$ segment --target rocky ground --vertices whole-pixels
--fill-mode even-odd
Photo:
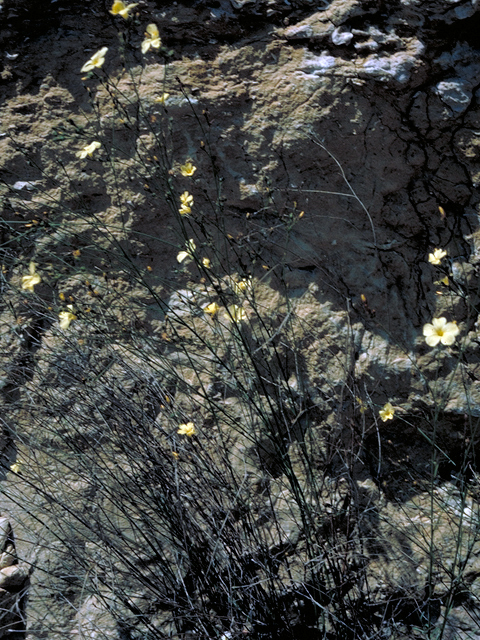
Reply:
[[[74,637],[131,639],[164,637],[241,638],[478,638],[480,569],[478,459],[480,403],[478,327],[480,76],[477,36],[480,19],[477,0],[389,1],[227,0],[168,3],[141,0],[127,19],[109,14],[111,2],[4,0],[2,8],[0,95],[1,314],[2,474],[0,585],[4,614],[2,637]],[[422,327],[439,316],[456,322],[460,332],[451,345],[428,346]],[[141,53],[146,26],[156,23],[163,44]],[[101,47],[109,47],[102,67],[81,73],[81,67]],[[184,191],[194,196],[189,216],[178,213]],[[438,247],[447,253],[436,265],[428,257]],[[101,144],[91,155],[78,153],[94,140]],[[392,417],[383,421],[379,413],[388,401]],[[195,434],[178,433],[179,426],[193,423]],[[183,167],[188,160],[197,168],[191,176]]]

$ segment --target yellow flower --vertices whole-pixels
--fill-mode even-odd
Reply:
[[[22,289],[34,292],[34,286],[41,282],[41,277],[36,273],[35,268],[35,264],[32,260],[29,265],[29,275],[22,276]]]
[[[120,0],[115,0],[111,9],[110,12],[113,15],[121,15],[124,19],[128,19],[129,15],[128,16],[129,11],[138,5],[138,3],[126,5]]]
[[[446,318],[443,317],[439,318],[434,318],[431,324],[428,323],[423,326],[423,334],[425,337],[427,344],[432,347],[436,346],[440,342],[444,345],[453,345],[456,337],[460,331],[456,323],[457,322],[447,322]]]
[[[361,414],[363,414],[366,412],[367,408],[366,404],[365,404],[361,398],[357,397],[356,396],[356,400]]]
[[[187,258],[193,258],[193,254],[196,248],[196,246],[193,239],[190,239],[186,244],[186,250],[182,251],[179,252],[177,256],[177,260],[180,264],[182,262]]]
[[[180,171],[182,175],[182,176],[189,177],[187,176],[192,176],[196,170],[196,168],[191,161],[187,161],[185,164],[180,166]]]
[[[428,259],[429,262],[434,265],[439,265],[441,264],[441,260],[447,255],[447,251],[438,248],[433,251],[434,252],[429,254]]]
[[[434,281],[434,284],[437,285],[444,284],[442,285],[449,286],[449,280],[448,276],[445,276],[445,277],[437,281]]]
[[[223,314],[226,319],[236,323],[238,323],[247,318],[246,313],[242,307],[235,304],[227,306],[227,313]]]
[[[91,70],[94,68],[99,68],[104,64],[105,60],[105,56],[108,50],[108,47],[103,47],[98,51],[85,63],[81,69],[81,72],[86,72]]]
[[[202,263],[205,268],[210,269],[211,267],[211,261],[209,258],[205,257],[202,259]]]
[[[165,92],[162,95],[162,96],[155,98],[154,102],[164,105],[166,100],[167,100],[170,95],[169,93]]]
[[[191,212],[191,208],[188,206],[182,204],[180,209],[178,210],[180,214],[181,215],[187,217],[189,216]]]
[[[204,312],[212,316],[213,317],[219,312],[220,308],[220,307],[216,302],[212,302],[204,308]]]
[[[147,26],[145,34],[145,38],[141,45],[141,49],[143,54],[147,53],[151,47],[156,49],[160,48],[161,44],[161,40],[159,36],[159,32],[157,26],[152,23]]]
[[[394,409],[391,403],[387,402],[384,406],[383,409],[379,411],[379,414],[382,421],[385,422],[394,418]]]
[[[69,304],[71,305],[67,305],[68,311],[63,311],[59,313],[59,322],[60,328],[66,330],[69,326],[71,322],[78,318],[73,312],[73,305]]]
[[[19,463],[15,463],[11,465],[10,464],[10,469],[13,473],[17,474],[20,472],[21,466]]]
[[[188,191],[185,191],[180,197],[180,201],[182,205],[189,206],[193,206],[194,200],[192,195],[190,195]]]
[[[179,210],[180,215],[184,216],[188,216],[191,212],[191,206],[193,206],[194,201],[193,197],[186,190],[180,197],[181,207]]]
[[[232,287],[234,292],[238,295],[242,293],[251,292],[253,287],[252,281],[252,277],[250,275],[248,278],[240,280],[239,282],[232,281]]]
[[[193,422],[189,422],[184,424],[179,425],[179,427],[177,433],[181,435],[185,435],[191,437],[195,435],[196,434],[196,430]]]
[[[101,143],[98,141],[94,141],[88,145],[85,146],[81,151],[77,153],[77,157],[81,159],[85,159],[87,156],[92,157],[93,153],[98,149],[101,147]]]

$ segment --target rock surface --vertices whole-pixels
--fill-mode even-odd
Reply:
[[[2,5],[0,139],[1,273],[2,515],[0,522],[0,601],[7,612],[25,606],[27,637],[219,637],[333,637],[347,621],[355,638],[366,630],[387,637],[428,637],[430,624],[443,637],[469,638],[478,633],[478,568],[480,367],[478,329],[480,95],[477,33],[480,13],[478,1],[378,2],[339,0],[314,6],[306,0],[231,0],[166,3],[144,0],[126,21],[98,3],[4,1]],[[456,322],[461,332],[453,345],[428,347],[421,328],[440,316]],[[145,27],[157,23],[163,48],[140,55]],[[83,64],[104,45],[109,50],[98,76],[80,73]],[[187,190],[195,198],[190,217],[179,216],[179,196]],[[42,280],[31,291],[21,288],[32,261]],[[95,139],[102,145],[90,158],[77,154]],[[439,266],[427,258],[436,247],[448,251]],[[193,421],[195,436],[179,436],[178,425]],[[394,418],[382,423],[378,411],[390,401]],[[58,318],[67,308],[76,317],[62,330]],[[187,159],[197,167],[193,175],[181,175]],[[28,601],[21,600],[30,575],[23,565],[32,567]],[[355,621],[341,608],[347,599],[356,614]],[[19,541],[15,552],[10,523]]]

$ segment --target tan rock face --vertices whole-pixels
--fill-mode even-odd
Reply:
[[[378,635],[382,623],[390,634],[468,638],[477,633],[479,394],[478,194],[479,64],[474,41],[477,6],[470,2],[382,3],[339,0],[313,7],[308,1],[236,0],[137,4],[127,20],[97,3],[60,1],[40,12],[38,3],[3,1],[2,102],[0,106],[1,306],[0,311],[3,485],[0,537],[0,605],[15,623],[47,637],[155,637],[288,638]],[[442,316],[461,329],[453,345],[427,346],[423,326]],[[145,28],[156,23],[163,46],[140,54]],[[89,74],[79,70],[101,47],[108,47],[104,64]],[[31,289],[22,287],[32,262],[40,279]],[[448,252],[437,265],[428,260],[435,248]],[[384,422],[379,412],[388,402],[391,408]],[[179,425],[191,423],[194,430],[179,433]],[[467,601],[470,628],[462,607]]]

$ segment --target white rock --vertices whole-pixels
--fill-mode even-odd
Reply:
[[[472,99],[472,91],[470,83],[458,78],[448,80],[439,82],[434,89],[444,103],[448,106],[457,114],[464,112],[470,104]]]
[[[331,36],[332,43],[336,45],[341,45],[350,43],[353,37],[352,33],[348,31],[341,31],[340,27],[334,30]]]
[[[36,185],[38,181],[16,181],[12,187],[14,190],[18,190],[19,191],[25,189],[29,191],[33,191],[36,187]]]

